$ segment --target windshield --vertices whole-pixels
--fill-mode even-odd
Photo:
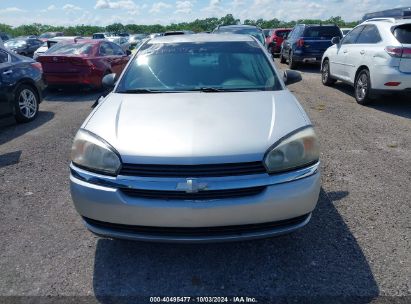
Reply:
[[[283,37],[289,33],[291,31],[289,30],[279,30],[275,32],[277,37]]]
[[[44,33],[40,35],[39,38],[53,38],[57,35],[54,33]]]
[[[265,39],[262,31],[259,30],[255,28],[234,28],[224,27],[220,27],[217,31],[216,29],[216,33],[227,33],[242,34],[254,36],[256,38],[263,44],[265,43]]]
[[[272,66],[263,51],[257,43],[253,42],[214,42],[147,44],[143,45],[119,82],[117,92],[127,92],[147,90],[156,91],[186,91],[215,89],[224,91],[235,90],[281,90],[282,88]]]
[[[3,44],[7,47],[22,47],[26,45],[27,44],[26,40],[22,39],[11,39],[13,40],[9,40]]]
[[[105,38],[105,34],[93,34],[93,37],[91,38],[96,39],[104,39]]]
[[[91,44],[83,43],[67,43],[61,42],[52,46],[46,53],[47,54],[71,55],[87,55],[91,54],[92,50],[92,46]]]
[[[334,26],[314,26],[312,27],[308,27],[304,32],[304,37],[315,38],[330,38],[330,39],[334,37],[342,37],[342,35],[341,31],[338,27]]]

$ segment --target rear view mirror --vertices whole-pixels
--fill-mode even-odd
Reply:
[[[301,73],[300,73],[296,71],[290,70],[286,70],[285,72],[284,70],[283,79],[284,83],[287,85],[291,84],[296,83],[302,80],[302,78]]]
[[[114,73],[110,73],[112,74],[105,75],[102,80],[102,84],[104,88],[109,89],[111,89],[110,90],[114,88],[116,79],[116,74]]]
[[[339,44],[341,40],[340,37],[336,36],[335,38],[334,36],[331,40],[332,44]]]

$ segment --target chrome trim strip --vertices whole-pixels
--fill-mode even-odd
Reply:
[[[271,175],[266,173],[260,174],[236,176],[217,177],[191,178],[197,182],[206,184],[206,189],[203,191],[212,190],[224,190],[263,186],[268,186],[285,183],[308,177],[315,174],[319,171],[320,162],[308,167],[288,172]],[[106,187],[115,188],[125,188],[150,190],[177,191],[177,184],[187,182],[187,178],[168,178],[146,177],[122,176],[112,177],[89,172],[79,168],[71,163],[70,166],[72,176],[90,183]]]
[[[304,221],[295,225],[286,227],[279,227],[258,232],[252,232],[236,233],[219,236],[180,236],[169,234],[171,235],[153,235],[141,233],[129,233],[106,228],[102,228],[91,225],[87,222],[83,221],[87,229],[98,236],[130,240],[138,241],[155,242],[185,243],[199,243],[220,242],[239,241],[257,239],[277,236],[290,233],[305,226],[311,220],[311,215],[310,213]]]

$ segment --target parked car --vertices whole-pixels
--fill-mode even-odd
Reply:
[[[113,36],[109,33],[103,32],[105,33],[95,33],[92,35],[92,39],[105,39],[111,36]]]
[[[18,55],[4,48],[0,48],[0,118],[12,116],[19,122],[27,122],[33,120],[37,116],[40,104],[42,100],[42,93],[45,87],[45,84],[42,77],[42,68],[40,64],[29,58]]]
[[[3,47],[4,49],[4,44],[2,39],[0,37],[0,47]]]
[[[2,32],[0,32],[0,40],[4,41],[3,42],[3,43],[11,39],[11,36],[6,33]]]
[[[354,28],[340,28],[343,36],[344,37]]]
[[[168,31],[162,34],[162,36],[180,35],[190,34],[194,34],[194,32],[192,31],[186,31],[182,30],[184,31]]]
[[[36,59],[42,64],[44,72],[44,76],[49,86],[54,87],[61,87],[65,85],[81,85],[92,88],[101,88],[101,83],[103,76],[112,73],[120,74],[129,60],[129,56],[117,44],[104,40],[84,40],[73,42],[61,42],[52,47]]]
[[[411,16],[411,7],[397,7],[397,8],[380,11],[365,14],[362,19],[362,21],[364,21],[375,18],[390,18],[388,17],[395,18],[410,18]]]
[[[124,52],[126,52],[130,50],[130,45],[128,37],[126,37],[112,36],[105,39],[111,42],[115,43],[121,47]]]
[[[14,52],[21,55],[29,57],[33,57],[34,52],[44,43],[42,41],[36,38],[32,38],[20,37],[18,38],[10,39],[4,43],[4,46]]]
[[[59,36],[61,37],[56,37],[48,40],[48,41],[43,43],[41,47],[36,50],[33,55],[33,59],[37,60],[36,59],[43,54],[50,48],[54,45],[60,42],[65,42],[63,41],[70,42],[75,42],[75,40],[84,39],[83,37],[79,36]]]
[[[99,103],[83,124],[74,139],[70,169],[71,194],[75,207],[84,220],[87,228],[98,235],[132,240],[189,242],[228,241],[272,236],[290,232],[303,226],[309,221],[318,199],[320,190],[319,153],[317,138],[310,122],[298,101],[282,82],[283,75],[293,81],[297,73],[281,74],[264,48],[253,36],[227,34],[199,34],[160,37],[145,42],[117,81],[118,73],[105,76],[104,84],[114,90]]]
[[[130,48],[135,48],[138,43],[144,39],[145,39],[149,36],[146,34],[134,34],[129,37]]]
[[[289,34],[286,40],[284,40],[280,53],[280,62],[285,64],[287,60],[291,69],[295,69],[299,63],[320,63],[323,54],[328,47],[332,45],[331,40],[334,37],[338,37],[342,38],[342,33],[338,26],[334,25],[319,25],[297,24]]]
[[[255,26],[247,25],[230,25],[226,26],[218,26],[213,32],[213,33],[220,34],[224,33],[225,34],[229,33],[240,34],[251,35],[258,39],[264,46],[265,44],[265,39],[264,34],[261,28]]]
[[[57,37],[64,36],[64,33],[62,32],[48,32],[41,34],[38,38],[44,42],[45,42],[49,39]]]
[[[287,28],[276,28],[278,29],[274,29],[270,30],[269,34],[266,38],[266,42],[267,48],[270,54],[275,55],[280,53],[281,51],[281,47],[284,40],[288,35],[291,31],[291,29]]]
[[[322,61],[322,81],[324,85],[333,85],[338,79],[354,86],[354,95],[358,104],[366,104],[370,102],[373,96],[383,93],[411,93],[411,19],[377,18],[364,22],[356,27],[341,40],[337,37],[333,38],[334,45],[325,51]]]
[[[150,38],[154,38],[158,37],[163,36],[164,33],[153,33],[149,35]]]
[[[120,32],[122,33],[118,33],[116,36],[129,38],[130,36],[130,34],[125,32]]]

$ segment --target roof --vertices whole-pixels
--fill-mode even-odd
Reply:
[[[381,17],[379,18],[374,18],[366,20],[362,23],[361,24],[377,23],[384,22],[389,23],[394,25],[407,24],[411,23],[411,19],[407,18],[402,18],[398,19],[387,17],[388,18]]]
[[[152,44],[161,43],[180,43],[189,42],[187,43],[194,42],[235,42],[250,41],[254,41],[252,37],[248,35],[232,34],[207,34],[199,33],[201,34],[178,35],[164,36],[158,37],[151,39],[148,43]]]
[[[335,24],[303,24],[305,23],[299,24],[297,22],[296,26],[303,25],[301,26],[310,27],[339,27]]]

